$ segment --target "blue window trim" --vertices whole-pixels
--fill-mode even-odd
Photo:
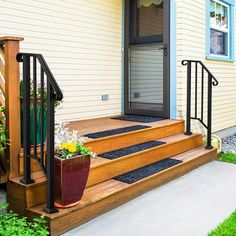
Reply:
[[[220,56],[214,56],[210,54],[210,19],[209,15],[210,11],[210,0],[207,0],[206,13],[206,59],[211,60],[216,60],[223,61],[234,62],[234,8],[235,0],[221,0],[221,2],[222,2],[229,5],[230,17],[230,45],[229,58],[225,58]]]

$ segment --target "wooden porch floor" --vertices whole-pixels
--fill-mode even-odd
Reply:
[[[78,130],[78,134],[80,135],[84,135],[90,133],[100,132],[102,131],[120,128],[122,128],[134,125],[158,126],[161,126],[167,124],[172,124],[176,122],[178,120],[172,120],[168,119],[147,123],[138,122],[130,121],[124,121],[113,119],[110,118],[120,117],[118,116],[109,116],[111,117],[106,117],[93,119],[85,120],[74,121],[70,122],[67,126],[70,130],[74,130],[72,129]]]

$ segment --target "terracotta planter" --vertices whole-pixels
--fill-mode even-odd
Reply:
[[[90,156],[80,156],[82,155],[67,159],[62,159],[56,156],[55,159],[55,206],[61,208],[65,208],[73,206],[77,204],[82,197],[87,181],[89,173],[90,167]]]

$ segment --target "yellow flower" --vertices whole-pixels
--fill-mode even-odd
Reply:
[[[76,152],[76,147],[75,143],[71,142],[72,143],[69,143],[67,148],[69,152],[73,153]]]
[[[61,149],[63,149],[67,150],[71,153],[75,153],[76,151],[76,144],[72,142],[68,143],[62,143],[61,145]]]
[[[62,143],[61,146],[62,149],[67,149],[68,147],[68,143]]]

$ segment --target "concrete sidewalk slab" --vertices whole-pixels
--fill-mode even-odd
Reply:
[[[79,227],[63,235],[66,236],[90,236],[94,235],[99,236],[192,236],[203,236],[205,235],[233,212],[236,208],[236,165],[214,161],[197,169],[182,177],[137,198]]]

